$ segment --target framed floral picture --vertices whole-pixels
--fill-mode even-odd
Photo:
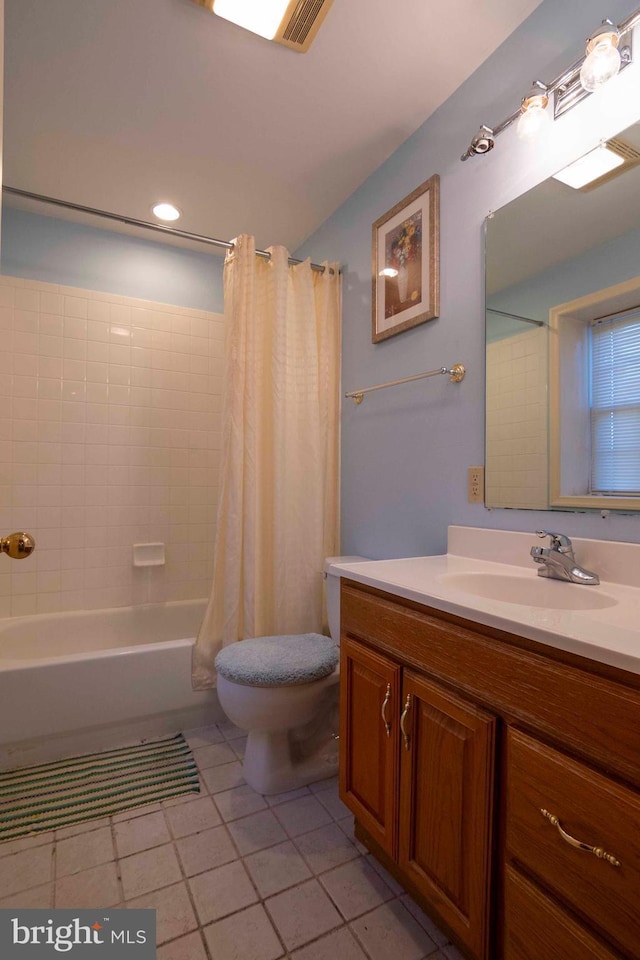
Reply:
[[[439,176],[433,175],[373,224],[372,235],[372,341],[376,343],[439,316]]]

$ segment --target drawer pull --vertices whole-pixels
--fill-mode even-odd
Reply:
[[[599,847],[592,846],[577,840],[569,835],[561,826],[557,817],[542,807],[541,812],[545,818],[547,818],[551,824],[555,826],[563,839],[574,848],[588,852],[593,854],[597,857],[606,861],[616,868],[621,865],[619,860]]]
[[[386,711],[391,699],[391,685],[389,682],[387,685],[385,697],[382,705],[381,712],[382,719],[385,727],[387,737],[389,737],[391,732],[391,723],[387,718]]]
[[[411,704],[411,695],[408,694],[405,702],[404,709],[401,716],[400,725],[404,740],[404,745],[406,750],[410,750],[410,737],[406,727],[406,720]]]

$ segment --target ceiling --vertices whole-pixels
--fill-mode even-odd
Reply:
[[[294,251],[492,52],[538,5],[541,0],[447,0],[446,22],[455,24],[455,55],[443,31],[442,3],[420,0],[335,0],[308,53],[300,54],[250,34],[186,0],[5,0],[4,184],[142,220],[151,220],[150,206],[159,199],[169,199],[183,210],[180,229],[227,240],[243,232],[254,234],[259,248],[280,242]],[[473,131],[461,129],[461,150]],[[49,206],[38,211],[58,216],[61,212]]]

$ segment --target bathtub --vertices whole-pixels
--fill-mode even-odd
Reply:
[[[194,692],[191,687],[191,653],[205,609],[206,601],[181,601],[92,611],[80,611],[0,620],[0,769],[48,761],[83,752],[103,749],[214,722],[223,717],[215,691]]]

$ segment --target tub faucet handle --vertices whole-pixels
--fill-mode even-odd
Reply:
[[[25,532],[16,532],[0,539],[0,552],[5,553],[12,559],[23,559],[29,556],[35,548],[35,539],[29,534]]]

